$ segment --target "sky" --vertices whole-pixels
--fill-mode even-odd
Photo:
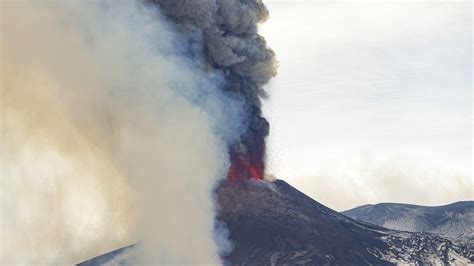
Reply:
[[[287,1],[271,0],[266,2],[271,18],[260,27],[260,31],[276,54],[279,62],[279,73],[266,88],[270,98],[264,101],[264,112],[271,125],[267,154],[268,172],[288,182],[321,203],[337,210],[344,210],[364,204],[384,202],[400,202],[427,205],[442,205],[457,201],[474,199],[472,168],[472,5],[468,2],[345,1]]]
[[[0,255],[0,264],[71,264],[143,239],[149,241],[150,255],[155,256],[159,245],[168,244],[177,249],[170,253],[180,259],[189,249],[181,244],[193,235],[199,256],[216,255],[213,235],[214,211],[211,194],[221,170],[223,177],[227,172],[225,142],[216,140],[210,130],[213,124],[202,111],[173,96],[173,84],[190,93],[190,99],[199,96],[194,85],[212,90],[212,82],[182,62],[189,62],[176,56],[170,32],[152,12],[135,13],[132,1],[122,0],[112,9],[71,1],[64,5],[45,5],[33,0],[2,14],[0,35],[2,59],[0,93],[0,207],[2,243],[8,243],[7,250]],[[320,202],[339,211],[367,203],[396,202],[437,205],[473,198],[472,163],[472,39],[471,4],[467,2],[329,2],[294,0],[268,0],[270,19],[259,29],[278,56],[279,74],[266,87],[269,97],[264,103],[264,113],[272,126],[268,140],[268,172],[289,183]],[[214,118],[236,123],[224,112]],[[221,101],[209,97],[210,108]],[[0,1],[1,8],[15,2]]]

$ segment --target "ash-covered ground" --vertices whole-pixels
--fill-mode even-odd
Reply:
[[[333,264],[398,264],[402,263],[429,264],[473,264],[474,255],[469,244],[454,240],[430,233],[414,233],[388,229],[360,221],[356,221],[317,202],[281,180],[272,181],[251,181],[238,184],[223,183],[217,190],[220,208],[218,219],[226,224],[230,232],[230,237],[234,245],[232,252],[222,259],[224,264],[235,265],[277,265],[300,264],[306,265]],[[134,263],[133,247],[128,247],[98,257],[80,264],[84,266],[89,265],[129,265]]]

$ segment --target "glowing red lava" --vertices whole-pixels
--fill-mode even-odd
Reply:
[[[256,165],[252,165],[247,157],[243,155],[236,155],[238,156],[233,156],[231,165],[228,171],[228,176],[229,180],[233,183],[238,183],[238,182],[246,179],[250,179],[263,180],[264,178],[263,172],[263,168]]]

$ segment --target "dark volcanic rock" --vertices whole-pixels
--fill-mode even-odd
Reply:
[[[135,260],[133,252],[134,245],[129,245],[131,246],[124,247],[102,255],[98,256],[86,261],[76,264],[79,266],[96,266],[101,265],[120,266],[133,265]]]
[[[309,262],[319,264],[334,261],[343,264],[373,264],[382,263],[383,261],[370,253],[370,249],[375,247],[383,249],[388,248],[387,244],[378,238],[382,235],[376,226],[359,224],[322,205],[290,186],[284,181],[278,180],[272,183],[252,182],[236,186],[230,185],[222,185],[219,190],[219,202],[223,210],[218,218],[226,223],[231,233],[231,238],[235,244],[234,251],[226,258],[233,264],[243,264],[247,263],[264,265],[272,262],[278,264],[282,262],[305,263]]]
[[[427,233],[414,233],[391,230],[364,222],[354,220],[322,205],[295,189],[282,180],[272,182],[264,181],[250,181],[239,184],[222,184],[217,190],[220,209],[218,219],[227,224],[234,247],[233,251],[223,259],[227,265],[320,265],[324,264],[337,265],[382,265],[399,263],[434,264],[465,264],[472,263],[468,245],[455,243],[448,239]],[[133,263],[133,251],[118,250],[114,260],[115,265],[125,265]],[[88,261],[80,265],[102,265]]]

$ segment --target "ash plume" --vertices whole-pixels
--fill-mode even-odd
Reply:
[[[229,178],[238,179],[247,177],[259,179],[263,178],[265,150],[265,139],[269,132],[269,124],[262,116],[260,96],[266,96],[263,86],[276,74],[276,63],[273,51],[268,48],[263,37],[258,34],[257,25],[268,18],[268,11],[261,0],[153,0],[177,26],[178,30],[188,43],[197,44],[192,54],[205,54],[204,68],[217,72],[223,75],[225,79],[225,90],[245,103],[245,130],[238,140],[231,145],[232,167]],[[245,165],[251,165],[256,171],[247,173]]]
[[[2,234],[0,264],[73,264],[116,248],[138,242],[136,249],[137,263],[191,264],[196,263],[221,264],[220,255],[228,254],[232,247],[226,227],[216,220],[216,201],[215,188],[223,179],[261,178],[264,170],[265,138],[268,133],[268,124],[261,114],[259,95],[264,96],[263,86],[275,72],[273,53],[257,33],[257,23],[264,20],[268,13],[260,1],[131,1],[125,0],[40,2],[33,1],[1,2],[1,86],[0,161]]]

